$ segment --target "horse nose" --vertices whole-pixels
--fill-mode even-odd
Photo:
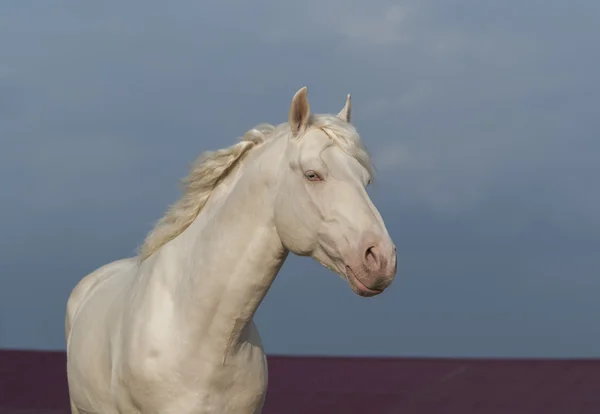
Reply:
[[[371,274],[377,274],[384,277],[389,277],[395,274],[397,265],[396,260],[396,248],[393,244],[390,248],[386,248],[380,243],[372,243],[367,246],[364,252],[363,260],[365,269]]]

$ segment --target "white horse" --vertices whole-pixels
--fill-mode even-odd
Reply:
[[[72,413],[170,413],[177,414],[196,413],[243,414],[261,413],[267,389],[267,363],[253,317],[289,253],[310,257],[345,278],[355,294],[374,297],[391,284],[396,272],[396,250],[380,214],[365,191],[372,174],[369,156],[350,121],[351,97],[338,115],[311,115],[305,86],[292,98],[288,122],[276,127],[262,124],[246,132],[241,141],[228,148],[202,155],[191,169],[182,198],[174,204],[147,237],[138,256],[109,263],[86,276],[74,288],[67,303],[66,326],[68,380]]]

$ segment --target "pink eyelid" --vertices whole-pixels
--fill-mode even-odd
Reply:
[[[310,181],[321,181],[323,180],[321,176],[316,172],[312,170],[310,170],[305,172],[305,177]],[[309,177],[311,176],[316,176],[314,177]]]

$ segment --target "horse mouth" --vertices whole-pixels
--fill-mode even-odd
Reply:
[[[346,270],[345,275],[348,282],[351,288],[354,292],[360,296],[365,297],[370,297],[375,296],[383,292],[383,289],[372,289],[363,284],[349,266],[346,266]]]

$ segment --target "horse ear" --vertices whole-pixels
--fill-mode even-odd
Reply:
[[[342,119],[349,123],[351,122],[351,111],[352,107],[351,100],[351,95],[349,94],[348,93],[346,102],[344,108],[339,112],[337,116]]]
[[[289,112],[289,123],[293,136],[297,136],[303,132],[307,128],[310,115],[310,108],[307,96],[307,87],[305,86],[296,92],[292,100]]]

